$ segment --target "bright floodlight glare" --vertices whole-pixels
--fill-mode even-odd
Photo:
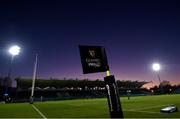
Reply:
[[[152,66],[153,70],[155,71],[159,71],[160,69],[160,64],[156,63],[155,62]]]
[[[19,55],[20,51],[21,48],[19,46],[16,45],[11,47],[10,46],[9,53],[12,54],[13,56],[18,55]]]

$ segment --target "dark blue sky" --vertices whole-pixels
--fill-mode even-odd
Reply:
[[[179,38],[180,26],[180,10],[178,0],[126,0],[119,1],[93,0],[83,0],[79,1],[71,0],[48,0],[38,0],[34,1],[30,0],[8,0],[0,3],[0,76],[5,76],[8,71],[8,67],[10,60],[10,55],[8,55],[6,51],[10,44],[19,44],[22,48],[21,54],[14,59],[13,76],[31,77],[32,73],[33,57],[34,53],[38,51],[39,59],[38,76],[47,78],[52,77],[63,78],[61,77],[73,78],[77,77],[82,78],[98,78],[102,79],[105,74],[93,74],[83,75],[82,72],[78,47],[79,44],[90,45],[100,45],[105,46],[111,71],[118,79],[125,80],[144,80],[148,81],[153,80],[156,82],[156,78],[151,69],[151,65],[154,61],[162,63],[162,70],[160,73],[163,80],[168,80],[174,82],[179,82],[180,76],[180,48],[179,46],[180,42]]]

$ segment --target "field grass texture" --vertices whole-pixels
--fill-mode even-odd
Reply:
[[[0,104],[0,118],[109,118],[109,112],[106,98],[101,98],[99,99],[83,99],[71,100],[59,101],[39,102],[35,102],[33,105],[28,103],[22,103],[4,104]],[[149,96],[145,96],[131,97],[129,101],[126,97],[122,97],[121,100],[122,107],[125,119],[126,118],[180,118],[180,112],[168,113],[160,113],[160,109],[161,109],[168,106],[173,105],[177,106],[179,110],[180,108],[180,96],[179,94],[177,95],[167,95]]]

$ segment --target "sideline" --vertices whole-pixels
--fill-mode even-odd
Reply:
[[[172,104],[168,104],[164,105],[160,105],[147,107],[143,108],[135,109],[130,109],[130,111],[140,111],[148,109],[153,109],[154,108],[167,106],[174,105]]]
[[[153,113],[151,114],[155,113],[158,114],[156,113],[160,114],[160,112],[146,111],[143,110],[150,109],[151,109],[159,107],[168,106],[173,104],[168,104],[166,105],[160,105],[154,106],[143,108],[136,109],[124,110],[123,111],[136,112],[150,113]]]
[[[122,111],[133,112],[138,112],[147,113],[156,114],[160,114],[160,112],[156,112],[148,111],[142,111],[130,110],[124,110]]]
[[[36,107],[36,106],[32,104],[32,106],[41,116],[42,117],[44,118],[42,119],[47,119],[47,117],[37,108]]]

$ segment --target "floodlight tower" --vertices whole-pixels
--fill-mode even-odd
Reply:
[[[161,82],[161,79],[159,73],[159,69],[160,71],[161,67],[159,63],[153,63],[152,68],[156,73],[157,75],[157,77],[159,81],[159,89],[160,87],[162,92]]]
[[[6,81],[5,86],[4,94],[5,98],[5,102],[9,102],[11,100],[8,93],[8,88],[12,86],[12,81],[11,83],[12,79],[11,81],[11,76],[13,61],[15,56],[19,55],[20,51],[21,48],[19,46],[15,45],[11,46],[8,50],[9,54],[11,54],[12,58],[11,56],[11,60],[8,73],[7,77],[5,79],[5,83]],[[10,80],[10,84],[9,82]]]
[[[11,76],[12,68],[13,61],[15,56],[19,55],[21,48],[17,45],[13,45],[15,46],[11,46],[8,51],[10,51],[8,52],[12,55],[11,60],[11,62],[8,74],[8,78],[12,77]]]

